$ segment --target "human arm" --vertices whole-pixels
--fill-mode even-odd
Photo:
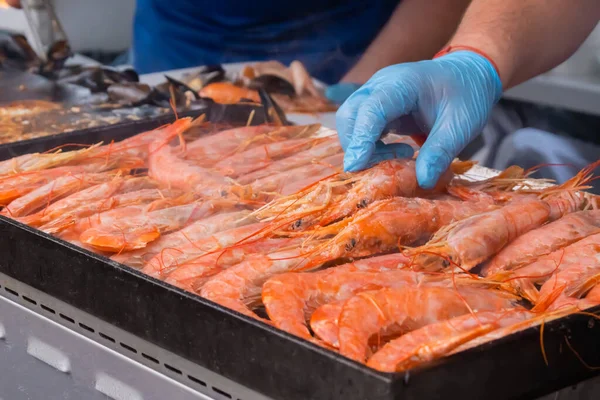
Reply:
[[[558,65],[574,53],[600,20],[600,3],[596,0],[474,0],[468,9],[456,33],[449,45],[468,45],[484,51],[497,65],[504,90],[517,85]]]
[[[387,66],[405,62],[417,61],[431,58],[451,37],[455,31],[462,16],[471,0],[402,0],[396,7],[390,18],[358,61],[336,85],[329,86],[326,91],[326,96],[332,101],[339,104],[345,100],[377,71]]]
[[[338,112],[336,121],[341,142],[346,153],[344,167],[350,171],[362,169],[374,160],[391,157],[394,153],[378,140],[385,125],[403,115],[411,114],[420,118],[429,133],[425,143],[420,150],[416,165],[417,178],[421,187],[432,187],[457,154],[483,129],[493,105],[501,96],[503,87],[508,88],[558,64],[571,54],[592,30],[600,17],[600,3],[595,0],[473,0],[450,44],[454,46],[469,46],[477,48],[490,59],[471,51],[455,51],[430,61],[395,65],[381,70],[347,100]],[[498,72],[490,60],[498,64]]]
[[[471,0],[403,0],[398,5],[388,21],[355,65],[340,81],[364,84],[376,71],[387,66],[400,63],[429,59],[449,40],[456,29],[465,11]]]

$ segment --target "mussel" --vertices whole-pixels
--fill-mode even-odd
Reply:
[[[204,87],[212,83],[224,81],[226,77],[225,71],[221,65],[212,65],[210,66],[204,66],[194,73],[184,78],[183,81],[188,87],[194,91],[199,91]]]
[[[267,93],[274,93],[286,95],[292,97],[296,96],[296,92],[294,86],[287,80],[275,75],[265,74],[254,78],[249,82],[248,87],[254,90],[264,89]]]
[[[48,50],[46,56],[46,61],[41,63],[39,67],[38,73],[43,76],[51,77],[55,77],[58,71],[60,71],[64,66],[67,59],[72,56],[72,52],[68,42],[64,40],[60,40],[52,44],[52,45]]]

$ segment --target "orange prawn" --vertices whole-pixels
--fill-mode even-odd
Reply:
[[[180,247],[186,244],[194,242],[218,232],[257,222],[251,218],[248,218],[250,211],[246,210],[221,213],[204,219],[193,222],[181,229],[161,237],[144,248],[138,250],[117,254],[111,257],[113,260],[137,269],[141,269],[146,263],[158,254],[164,249],[172,249]]]
[[[323,160],[334,155],[343,153],[337,137],[328,137],[310,149],[296,153],[293,157],[289,157],[278,160],[263,168],[237,178],[237,182],[241,184],[249,184],[258,180],[268,178],[286,171],[290,171],[290,175],[296,169],[302,167],[315,161]]]
[[[297,259],[300,250],[296,248],[291,250],[282,249],[266,254],[257,254],[247,257],[244,261],[217,274],[208,280],[202,287],[199,294],[205,298],[234,310],[245,315],[260,319],[250,308],[260,301],[262,286],[271,276],[285,272],[301,269],[301,263]]]
[[[510,310],[486,311],[463,315],[451,319],[428,325],[403,335],[398,338],[387,343],[369,359],[367,365],[372,368],[385,372],[399,372],[408,370],[422,364],[444,356],[457,347],[476,338],[496,329],[514,324],[530,318],[534,315],[527,311],[518,309]]]
[[[62,198],[85,189],[94,185],[112,180],[116,176],[108,173],[99,173],[87,174],[83,174],[69,175],[60,177],[50,182],[35,189],[27,194],[12,201],[0,214],[11,217],[24,217]]]
[[[516,238],[490,260],[484,267],[481,273],[485,276],[491,276],[502,271],[510,271],[533,262],[538,258],[571,244],[591,234],[600,232],[600,210],[588,210],[569,214],[560,219],[528,232]]]
[[[218,172],[226,176],[236,178],[266,167],[275,161],[290,156],[299,151],[308,149],[315,145],[326,140],[322,138],[315,138],[313,139],[294,139],[266,144],[262,146],[258,146],[223,159],[215,164],[214,167]]]
[[[202,167],[211,167],[218,162],[226,158],[240,153],[255,147],[281,141],[298,139],[310,137],[316,133],[320,127],[319,123],[305,126],[273,126],[269,125],[247,126],[224,130],[207,137],[203,137],[187,144],[186,149],[184,154],[186,159],[195,161],[193,162]]]
[[[296,229],[300,227],[306,228],[317,223],[324,225],[347,216],[377,200],[395,196],[410,197],[436,193],[444,191],[453,174],[452,170],[447,171],[434,189],[429,191],[422,191],[417,184],[414,160],[400,159],[384,161],[365,171],[337,176],[319,182],[293,195],[284,197],[273,202],[258,210],[256,214],[259,218],[270,219],[297,220],[290,226]],[[471,167],[473,163],[462,163],[455,162],[450,169],[463,172]]]
[[[148,171],[148,175],[152,178],[169,186],[185,190],[190,190],[208,196],[221,196],[222,192],[229,184],[222,176],[215,174],[184,159],[176,154],[171,146],[168,146],[168,140],[164,142],[155,142],[150,145],[150,154],[148,160],[149,167]]]
[[[154,277],[162,277],[167,275],[179,266],[192,261],[198,258],[234,245],[238,243],[243,239],[252,236],[258,239],[265,225],[264,223],[255,223],[248,225],[242,226],[218,232],[210,236],[201,238],[199,240],[188,242],[180,247],[170,248],[165,248],[144,265],[143,272]]]
[[[125,193],[145,189],[156,188],[156,183],[145,177],[134,178],[128,177],[115,176],[112,180],[88,188],[61,199],[35,214],[20,219],[21,222],[37,227],[56,219],[69,212],[92,202],[109,198],[117,193]]]
[[[122,219],[115,224],[105,224],[91,228],[83,232],[80,237],[81,242],[104,251],[113,252],[120,252],[143,248],[150,242],[156,240],[161,234],[179,229],[190,223],[210,216],[217,212],[234,208],[235,203],[218,200],[208,200],[203,202],[180,205],[150,212],[146,214]]]
[[[423,278],[420,274],[409,271],[398,269],[411,261],[401,254],[396,254],[370,258],[312,273],[286,273],[274,276],[266,281],[262,287],[262,301],[271,320],[278,328],[293,334],[310,340],[312,337],[306,325],[307,316],[311,314],[313,310],[324,304],[344,300],[360,291],[389,287],[402,287],[410,285],[416,285]]]
[[[240,263],[246,258],[258,253],[266,252],[299,244],[299,240],[291,238],[278,238],[274,239],[267,239],[229,247],[202,256],[188,263],[181,265],[166,276],[165,281],[176,286],[192,292],[199,292],[206,281],[216,274],[232,266]]]
[[[446,288],[433,286],[416,288],[410,287],[399,289],[382,289],[378,291],[360,293],[346,301],[339,319],[339,332],[340,354],[363,363],[369,354],[368,338],[385,330],[386,328],[404,332],[413,330],[435,322],[442,321],[468,313],[472,310],[485,311],[492,311],[513,308],[516,298],[505,293],[488,289],[464,288]]]
[[[549,188],[536,195],[527,195],[517,194],[510,203],[498,209],[477,215],[471,217],[447,226],[438,232],[430,242],[423,246],[407,251],[408,257],[415,257],[415,264],[418,268],[438,270],[448,266],[446,259],[450,260],[464,270],[469,270],[495,254],[513,240],[521,235],[541,226],[546,222],[555,220],[569,213],[581,210],[586,204],[585,196],[573,192],[579,189],[592,178],[591,171],[596,167],[596,163],[584,169],[562,185]]]
[[[311,263],[317,264],[342,257],[361,257],[393,251],[400,246],[404,246],[423,243],[429,239],[441,228],[446,225],[499,207],[491,202],[467,202],[455,200],[394,197],[389,199],[376,201],[353,215],[337,223],[315,230],[312,236],[319,237],[334,234],[333,238],[322,242],[309,254],[304,255],[311,257]]]
[[[581,240],[563,248],[541,257],[534,262],[509,273],[500,273],[496,276],[491,276],[490,279],[503,280],[509,282],[512,287],[521,293],[529,300],[536,304],[539,299],[539,293],[535,286],[537,284],[543,284],[549,280],[553,274],[558,273],[572,266],[585,265],[585,268],[600,268],[600,233],[596,233],[588,236]]]
[[[118,194],[104,199],[100,199],[83,204],[71,210],[66,210],[60,215],[56,215],[38,228],[46,233],[57,234],[69,228],[79,224],[77,231],[80,233],[84,230],[92,227],[91,217],[97,214],[96,225],[100,225],[102,220],[101,216],[108,217],[105,213],[111,210],[123,217],[127,217],[132,215],[131,211],[136,209],[135,205],[141,206],[145,208],[150,203],[179,196],[181,192],[172,190],[148,189],[137,190]],[[117,209],[132,206],[125,211]],[[42,221],[47,220],[43,216]],[[59,201],[55,204],[59,205]]]

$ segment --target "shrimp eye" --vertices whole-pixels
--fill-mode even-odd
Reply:
[[[346,245],[346,247],[345,245],[346,251],[351,251],[356,245],[356,239],[352,238]]]
[[[357,204],[357,208],[359,208],[359,209],[367,207],[368,203],[367,199],[363,199]]]
[[[302,219],[299,219],[295,221],[292,226],[293,229],[297,229],[301,227],[302,225]]]

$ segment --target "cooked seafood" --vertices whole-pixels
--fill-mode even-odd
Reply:
[[[589,180],[595,163],[564,184],[541,189],[528,188],[527,172],[515,166],[486,181],[470,182],[464,174],[473,163],[455,161],[434,190],[420,190],[416,180],[414,160],[388,160],[359,173],[342,173],[343,153],[337,137],[322,136],[318,126],[251,126],[220,130],[201,120],[182,118],[172,124],[116,142],[63,151],[27,155],[0,162],[0,204],[2,216],[20,221],[228,308],[383,371],[402,371],[499,337],[600,304],[600,215],[596,199],[580,191]],[[260,73],[248,79],[267,85],[281,85],[282,75]],[[293,85],[294,97],[307,96],[311,89],[300,80]],[[484,262],[483,271],[472,268]]]

